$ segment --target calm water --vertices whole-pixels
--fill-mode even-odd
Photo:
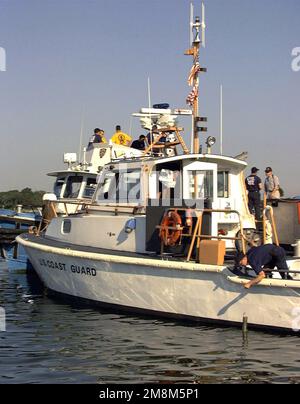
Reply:
[[[248,342],[244,342],[240,330],[211,328],[203,326],[195,326],[167,321],[108,313],[55,301],[43,296],[43,290],[34,283],[28,281],[25,275],[11,275],[0,265],[0,306],[5,307],[7,318],[7,332],[0,332],[0,383],[145,383],[149,382],[180,383],[225,383],[255,383],[300,383],[300,338],[291,336],[277,336],[256,332],[250,332]]]

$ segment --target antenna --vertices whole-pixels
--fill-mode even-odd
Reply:
[[[202,20],[200,23],[200,17],[196,17],[194,20],[194,7],[193,3],[191,3],[190,10],[190,46],[193,46],[193,43],[197,42],[198,43],[202,42],[201,43],[201,44],[205,49],[206,45],[206,26],[205,5],[202,1]],[[200,39],[200,27],[201,29],[201,42]]]
[[[202,21],[201,25],[202,29],[202,45],[205,49],[206,45],[206,29],[205,12],[205,5],[202,1]]]
[[[151,112],[150,112],[152,104],[151,101],[151,80],[149,76],[148,78],[148,101],[149,109],[150,127],[150,135],[151,151],[152,153],[152,138],[153,134],[152,119]]]
[[[79,163],[81,163],[82,148],[83,140],[83,136],[85,121],[85,108],[84,106],[82,110],[81,121],[81,126],[80,135],[79,152]]]
[[[194,20],[194,6],[192,2],[190,5],[190,46],[194,45],[193,44],[194,37],[193,36]]]
[[[197,16],[194,15],[194,6],[191,2],[190,9],[190,37],[191,47],[184,53],[187,55],[193,57],[193,66],[190,73],[188,84],[193,87],[186,101],[188,105],[192,106],[193,110],[193,123],[192,127],[193,145],[192,149],[194,153],[198,153],[199,149],[199,132],[207,132],[207,128],[197,126],[198,122],[206,122],[208,119],[199,117],[199,74],[208,70],[200,66],[200,47],[206,47],[206,42],[205,35],[206,31],[205,12],[205,6],[203,2],[201,4],[201,8],[202,20],[199,15]]]
[[[220,88],[220,150],[222,156],[223,154],[223,85],[221,85]]]
[[[131,116],[130,119],[129,134],[132,138],[133,123],[133,116]]]
[[[151,80],[149,76],[148,79],[148,105],[150,110],[152,104],[151,103]]]

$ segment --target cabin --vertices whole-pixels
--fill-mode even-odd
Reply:
[[[85,203],[89,203],[92,199],[96,189],[97,179],[104,166],[113,159],[138,157],[142,154],[138,151],[124,146],[107,144],[93,144],[83,151],[83,162],[79,163],[77,160],[77,155],[73,153],[64,153],[64,163],[69,165],[67,169],[49,173],[48,175],[55,178],[53,194],[47,194],[45,200],[49,199],[53,201],[62,201],[57,206],[57,213],[74,213],[78,211],[78,201]]]
[[[161,248],[159,227],[168,210],[176,210],[181,218],[183,228],[185,225],[187,212],[191,212],[194,224],[198,213],[204,211],[202,226],[204,235],[218,237],[226,237],[226,249],[235,251],[238,235],[241,230],[252,233],[256,231],[255,219],[248,209],[243,172],[247,165],[244,161],[228,157],[208,154],[204,155],[191,155],[187,154],[168,158],[147,157],[132,159],[113,160],[103,168],[95,194],[91,205],[87,206],[85,212],[73,217],[64,217],[50,225],[47,231],[47,237],[66,242],[113,251],[123,251],[140,254],[158,254]],[[184,254],[190,243],[190,239],[179,241],[175,247],[165,249],[165,253],[176,254]]]

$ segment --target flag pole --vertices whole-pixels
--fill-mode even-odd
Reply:
[[[202,2],[202,22],[199,16],[194,17],[194,7],[191,3],[190,26],[190,48],[184,54],[193,57],[193,66],[189,80],[189,85],[193,87],[192,91],[187,100],[187,103],[192,106],[193,117],[192,128],[192,152],[198,155],[200,148],[199,131],[207,132],[207,128],[198,128],[198,122],[206,122],[207,118],[199,118],[199,74],[202,72],[206,72],[206,69],[200,67],[200,46],[205,47],[205,31],[206,27],[205,18],[205,7]]]

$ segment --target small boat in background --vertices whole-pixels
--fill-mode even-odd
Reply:
[[[6,267],[9,271],[16,272],[22,272],[32,268],[24,249],[16,243],[16,237],[21,234],[30,232],[32,228],[37,227],[41,220],[41,214],[34,212],[22,212],[22,208],[19,204],[17,211],[7,210],[0,210],[0,255],[1,267]]]

